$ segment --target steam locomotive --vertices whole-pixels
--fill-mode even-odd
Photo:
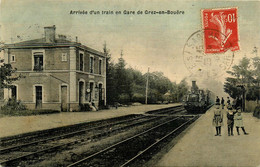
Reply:
[[[197,85],[196,86],[196,81],[192,81],[192,85],[191,89],[187,94],[185,99],[184,100],[184,107],[188,112],[195,113],[202,113],[206,111],[209,107],[213,105],[214,101],[214,95],[211,91],[207,90],[205,90],[199,89]]]

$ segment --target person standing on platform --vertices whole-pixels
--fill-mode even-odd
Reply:
[[[230,105],[231,105],[231,102],[228,96],[227,99],[227,106]]]
[[[242,109],[243,103],[242,97],[237,97],[236,102],[236,103],[235,107],[238,108],[236,107],[241,107]]]
[[[234,114],[237,112],[234,112],[232,106],[230,105],[228,105],[227,108],[228,109],[227,114],[227,120],[228,132],[228,136],[231,136],[229,135],[233,136],[233,132],[234,122]]]
[[[220,105],[218,102],[215,106],[214,114],[213,119],[213,125],[216,129],[216,135],[214,136],[221,136],[221,127],[223,124],[223,114],[221,108],[220,110]]]
[[[234,124],[237,130],[237,134],[240,135],[239,130],[240,127],[243,131],[244,133],[244,135],[248,135],[248,134],[245,130],[244,128],[242,114],[241,113],[241,109],[239,106],[237,109],[237,112],[234,116]]]
[[[222,109],[224,109],[225,103],[224,98],[222,96],[221,103]]]
[[[220,100],[218,96],[216,98],[216,104],[220,104]]]

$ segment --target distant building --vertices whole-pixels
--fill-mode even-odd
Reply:
[[[13,68],[17,68],[16,74],[21,74],[25,77],[13,83],[14,87],[11,89],[6,89],[4,92],[5,99],[13,97],[19,100],[29,108],[32,109],[55,109],[63,111],[68,111],[84,109],[85,104],[95,104],[96,106],[105,105],[106,101],[105,93],[106,91],[106,58],[103,53],[76,42],[68,41],[65,35],[59,35],[57,39],[55,32],[56,28],[56,26],[44,27],[45,38],[30,40],[12,44],[8,44],[4,46],[4,62],[11,64]]]

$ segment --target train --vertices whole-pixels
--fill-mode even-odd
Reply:
[[[196,81],[192,81],[192,84],[190,92],[189,90],[184,100],[184,107],[188,112],[193,113],[203,113],[210,107],[214,104],[214,97],[215,99],[214,93],[208,90],[198,89],[200,88],[196,85]]]

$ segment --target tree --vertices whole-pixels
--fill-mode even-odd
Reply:
[[[256,56],[257,57],[255,57],[252,59],[253,61],[254,70],[252,72],[254,80],[254,84],[256,85],[255,87],[254,94],[257,98],[258,96],[257,100],[257,104],[259,104],[260,94],[260,58]]]
[[[114,103],[116,98],[117,98],[117,95],[116,90],[117,92],[116,85],[114,84],[115,78],[115,71],[114,64],[115,63],[111,62],[111,56],[110,51],[107,47],[106,43],[104,43],[104,47],[103,48],[104,54],[106,58],[106,94],[107,102],[108,104],[112,104]]]
[[[0,99],[1,101],[4,97],[4,93],[3,89],[5,88],[9,88],[8,89],[13,87],[12,84],[15,81],[21,78],[22,77],[21,74],[18,76],[12,75],[15,73],[16,69],[13,69],[11,65],[9,64],[4,64],[0,66]]]
[[[127,103],[131,101],[134,93],[133,88],[134,82],[133,84],[133,79],[134,75],[130,69],[126,69],[126,63],[124,59],[123,58],[123,54],[121,51],[121,57],[119,58],[117,63],[115,65],[111,60],[111,55],[105,44],[103,49],[105,54],[107,58],[107,71],[106,75],[107,85],[107,100],[108,104],[112,105],[116,102],[125,103]]]
[[[141,72],[137,70],[130,67],[130,68],[127,69],[128,72],[131,77],[129,77],[132,81],[131,80],[132,88],[132,95],[131,100],[132,102],[136,102],[145,103],[145,93],[146,79]]]
[[[240,95],[242,94],[242,90],[236,85],[242,84],[240,85],[248,84],[251,79],[251,72],[249,69],[250,63],[250,59],[243,57],[243,58],[239,63],[239,65],[235,65],[232,67],[232,71],[228,71],[226,72],[232,76],[233,77],[228,77],[227,76],[226,81],[224,84],[224,91],[230,95],[231,97],[235,99],[236,98]]]
[[[1,89],[6,88],[11,88],[12,86],[11,84],[15,81],[21,78],[21,74],[18,76],[14,76],[13,74],[15,73],[16,69],[13,69],[11,65],[12,64],[4,64],[0,66],[0,87]]]
[[[170,98],[173,102],[177,102],[178,90],[178,86],[176,82],[172,82],[172,85],[170,89]]]
[[[108,48],[104,43],[104,54],[107,59],[106,63],[107,71],[106,75],[107,87],[107,100],[108,104],[112,105],[116,102],[127,104],[133,102],[138,102],[145,103],[145,91],[147,76],[149,76],[149,88],[148,99],[149,103],[155,103],[159,101],[169,100],[169,97],[171,97],[172,101],[177,101],[173,94],[174,91],[178,92],[179,98],[182,98],[185,93],[187,82],[186,86],[183,80],[179,87],[175,84],[175,86],[162,72],[158,72],[146,73],[143,76],[141,72],[135,69],[126,67],[127,64],[123,57],[123,53],[122,51],[117,63],[113,63],[111,60],[111,55]]]
[[[187,94],[189,87],[187,82],[185,78],[181,80],[181,81],[177,86],[177,102],[181,102],[179,101],[183,100],[184,96]]]
[[[240,64],[232,66],[232,71],[227,71],[227,73],[231,75],[231,77],[227,77],[225,82],[224,85],[224,91],[229,94],[232,98],[236,99],[238,97],[242,95],[245,96],[244,99],[251,100],[255,100],[259,99],[259,96],[257,92],[259,92],[259,77],[260,61],[258,57],[253,58],[252,61],[248,58],[244,57],[243,58],[239,63]]]
[[[118,60],[118,62],[119,63],[115,64],[115,78],[116,76],[115,84],[117,88],[117,94],[118,100],[122,103],[126,103],[131,102],[133,95],[133,76],[131,72],[127,69],[126,68],[126,63],[124,59],[123,58],[123,53],[121,50],[121,56]]]
[[[158,101],[163,101],[165,100],[164,95],[165,94],[171,89],[172,85],[171,81],[166,77],[165,78],[164,74],[161,72],[156,71],[148,74],[147,72],[144,76],[144,78],[147,78],[147,75],[149,75],[149,97],[148,99],[150,103],[154,103]]]
[[[242,90],[240,89],[236,86],[238,83],[237,79],[236,78],[228,77],[227,79],[226,77],[226,82],[224,84],[224,91],[229,94],[229,96],[233,98],[233,99],[237,99],[235,98],[238,97],[242,94]]]

